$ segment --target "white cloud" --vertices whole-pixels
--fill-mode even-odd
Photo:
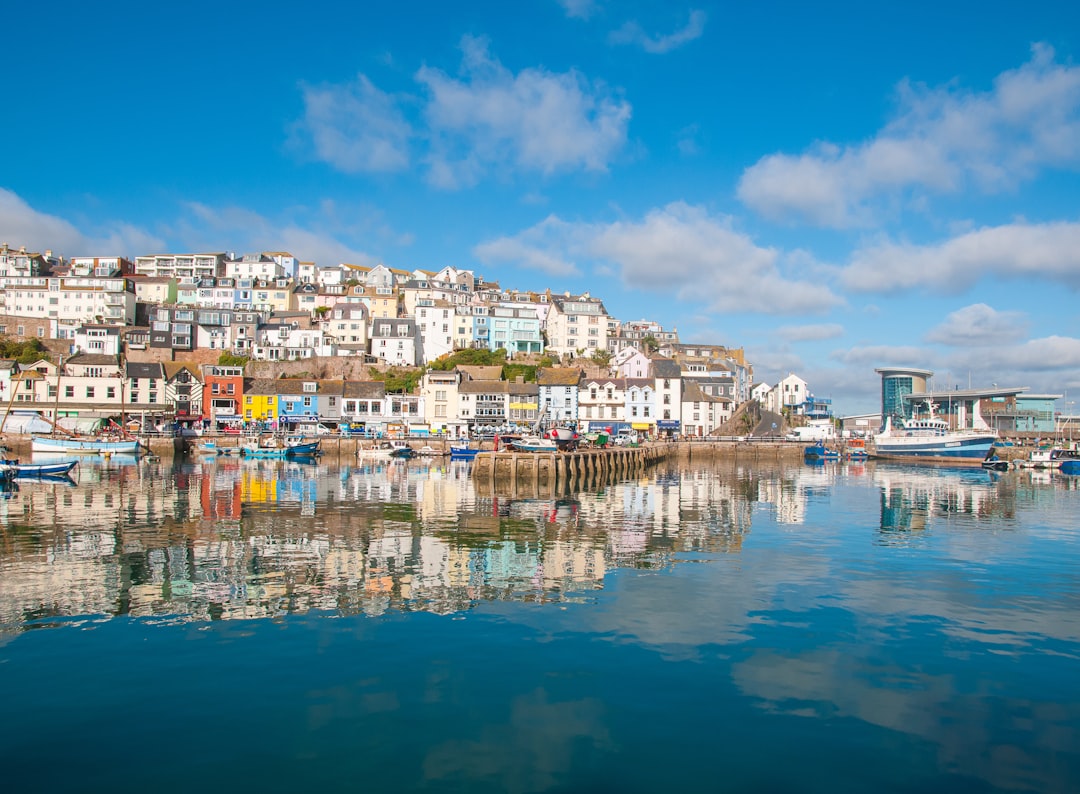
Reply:
[[[597,3],[593,0],[557,0],[558,4],[563,8],[567,16],[571,18],[587,19],[597,10]]]
[[[122,256],[131,258],[147,251],[157,251],[164,248],[164,242],[157,236],[129,223],[117,222],[96,227],[93,233],[85,232],[65,219],[36,210],[14,192],[0,188],[0,242],[6,242],[14,248],[25,246],[28,250],[40,253],[51,249],[58,255],[66,257],[79,256]]]
[[[779,339],[791,342],[816,341],[838,338],[844,335],[845,330],[843,325],[836,323],[812,324],[792,326],[782,326],[776,330],[775,335]]]
[[[1009,370],[1031,373],[1053,371],[1068,371],[1080,368],[1080,339],[1056,336],[1029,340],[1022,344],[995,350],[993,359],[994,369]]]
[[[552,217],[519,235],[483,244],[475,250],[478,258],[514,262],[552,272],[567,272],[573,259],[591,259],[597,267],[610,266],[627,287],[646,292],[674,294],[681,299],[716,311],[776,314],[821,312],[843,302],[824,285],[793,279],[782,271],[776,250],[757,247],[748,236],[732,229],[729,219],[710,216],[705,210],[679,202],[651,211],[639,222],[620,221],[609,224],[571,224]]]
[[[614,96],[600,84],[592,84],[576,71],[557,74],[539,68],[525,69],[515,75],[489,56],[485,41],[467,36],[462,41],[464,79],[455,79],[438,69],[423,67],[415,77],[430,93],[425,112],[430,135],[429,177],[434,185],[450,188],[473,183],[483,175],[497,169],[510,168],[546,174],[567,170],[606,171],[608,163],[625,144],[631,111],[629,103]]]
[[[1011,188],[1048,167],[1074,167],[1080,163],[1080,67],[1055,64],[1053,49],[1036,44],[1030,62],[998,76],[991,92],[963,92],[952,86],[934,90],[902,83],[898,90],[898,113],[871,141],[842,147],[824,143],[801,155],[779,153],[766,156],[745,171],[738,187],[740,200],[769,218],[799,220],[823,226],[840,227],[867,225],[881,209],[880,200],[925,206],[926,194],[950,193],[972,184],[987,193]]]
[[[304,86],[302,90],[305,113],[298,126],[301,133],[309,139],[315,157],[346,173],[398,171],[407,168],[410,162],[409,147],[412,131],[399,106],[400,101],[378,89],[366,76],[360,74],[354,83],[316,87]]]
[[[824,285],[792,279],[780,270],[776,249],[758,247],[748,236],[732,229],[730,219],[710,216],[704,209],[677,202],[649,212],[641,222],[618,222],[596,229],[588,248],[592,255],[619,265],[623,283],[632,288],[647,291],[674,292],[679,298],[704,304],[717,311],[780,314],[823,311],[840,304],[841,300]]]
[[[661,36],[647,34],[637,21],[629,21],[610,35],[610,41],[614,44],[636,44],[648,53],[663,54],[698,38],[703,34],[707,15],[702,10],[692,10],[686,26],[670,34]]]
[[[979,347],[993,346],[997,347],[1016,342],[1024,337],[1027,325],[1025,313],[1010,311],[998,311],[983,303],[978,303],[962,308],[949,314],[943,323],[932,329],[925,336],[926,341],[943,345]]]
[[[483,264],[512,264],[556,276],[567,276],[578,275],[580,271],[564,252],[567,247],[567,240],[573,233],[571,226],[550,215],[544,221],[514,237],[503,237],[477,245],[472,252]]]
[[[855,251],[850,264],[842,270],[841,281],[848,288],[863,292],[888,292],[917,289],[957,292],[989,276],[1059,282],[1073,289],[1080,287],[1080,223],[1060,222],[1044,224],[1015,224],[979,229],[934,246],[919,246],[902,243],[885,243]]]

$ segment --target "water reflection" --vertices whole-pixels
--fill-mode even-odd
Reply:
[[[514,499],[475,491],[466,462],[373,461],[354,465],[221,458],[172,465],[158,461],[85,463],[76,470],[77,483],[23,482],[6,492],[0,506],[3,528],[0,556],[0,622],[8,631],[48,617],[94,614],[166,615],[195,620],[262,617],[312,609],[377,615],[389,609],[454,612],[488,600],[577,601],[602,588],[611,570],[662,568],[688,556],[739,553],[759,513],[778,527],[812,525],[814,504],[824,504],[831,520],[864,522],[866,517],[846,514],[845,494],[873,487],[879,493],[878,543],[906,545],[935,527],[965,519],[991,521],[996,528],[1009,528],[1018,510],[1045,505],[1056,490],[1073,486],[1061,477],[993,477],[981,471],[870,466],[722,467],[705,471],[664,468],[645,477],[581,493]]]

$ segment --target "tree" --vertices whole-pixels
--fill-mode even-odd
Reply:
[[[660,346],[656,338],[652,334],[645,336],[642,340],[642,346],[644,347],[647,354],[656,352]]]
[[[47,349],[40,340],[34,338],[23,340],[16,340],[5,337],[0,337],[0,357],[14,360],[21,364],[31,364],[41,359],[52,360]]]
[[[315,314],[318,319],[324,319],[326,315],[330,312],[330,307],[326,306],[317,306],[314,311]]]
[[[481,366],[500,366],[506,363],[507,353],[505,349],[501,349],[494,351],[483,349],[466,349],[453,352],[440,357],[429,365],[430,369],[438,371],[449,371],[460,365]]]
[[[606,367],[611,363],[612,355],[609,350],[602,348],[597,348],[592,354],[591,359],[595,364],[601,367]]]
[[[232,366],[245,367],[250,360],[249,356],[238,355],[228,352],[224,352],[220,354],[217,362],[219,366]]]

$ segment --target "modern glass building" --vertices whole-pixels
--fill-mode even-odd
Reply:
[[[933,376],[933,371],[909,368],[878,368],[874,369],[882,378],[881,415],[883,424],[887,417],[892,417],[894,423],[899,420],[911,418],[912,405],[904,399],[907,394],[927,392],[927,381]]]

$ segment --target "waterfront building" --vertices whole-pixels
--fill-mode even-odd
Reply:
[[[243,419],[245,426],[255,423],[266,428],[276,428],[278,417],[278,380],[262,378],[256,379],[249,379],[245,378],[243,390]]]
[[[350,433],[372,435],[384,432],[388,416],[384,410],[386,393],[383,381],[346,381],[343,385],[343,398],[341,426],[348,429]]]
[[[425,372],[420,384],[420,392],[424,400],[425,411],[424,420],[433,432],[441,432],[455,438],[461,436],[468,425],[459,415],[459,400],[458,387],[463,375],[456,369],[444,371],[432,370]]]
[[[781,379],[776,386],[777,401],[780,413],[786,411],[792,414],[802,414],[808,394],[807,382],[793,373],[788,373],[788,375]]]
[[[277,380],[277,402],[279,427],[287,429],[297,425],[318,423],[321,415],[321,387],[330,382],[301,379],[283,378]],[[327,397],[340,395],[328,395]]]
[[[165,402],[172,407],[175,421],[186,426],[201,424],[203,416],[203,387],[198,366],[183,362],[162,362],[165,379]]]
[[[684,378],[682,386],[682,403],[681,407],[682,425],[681,433],[687,437],[702,437],[716,434],[719,428],[732,417],[734,402],[728,397],[713,393],[705,389],[715,385],[696,378]]]
[[[136,414],[158,423],[172,420],[173,410],[166,400],[165,373],[162,363],[156,362],[140,362],[126,361],[124,367],[124,378],[126,385],[126,410],[132,414]]]
[[[467,379],[462,380],[458,385],[458,414],[460,421],[466,425],[471,436],[505,425],[509,422],[509,391],[507,382],[497,379]]]
[[[217,431],[237,428],[242,421],[242,405],[244,382],[242,366],[224,366],[215,364],[201,366],[201,377],[203,384],[203,418],[210,423],[210,429]]]
[[[1004,434],[1021,431],[1026,427],[1051,425],[1046,414],[1057,395],[1031,396],[1026,404],[1021,394],[1028,391],[1028,387],[998,387],[961,389],[957,383],[952,389],[935,390],[932,385],[933,371],[902,368],[879,368],[875,370],[882,376],[882,419],[891,417],[895,422],[929,412],[946,419],[955,429],[995,430]]]
[[[656,402],[656,430],[659,435],[673,435],[681,432],[682,409],[682,371],[678,362],[659,356],[652,356],[652,375]]]
[[[906,399],[915,392],[926,393],[927,383],[933,372],[928,370],[909,368],[886,367],[874,369],[881,377],[881,414],[883,423],[886,418],[892,418],[893,423],[911,418],[913,404]]]
[[[603,430],[610,427],[614,433],[624,427],[629,429],[626,412],[626,382],[624,378],[604,377],[584,377],[579,388],[579,402],[578,413],[583,428],[592,431]]]
[[[576,422],[579,418],[579,385],[583,376],[583,371],[575,367],[543,368],[537,371],[538,394],[540,407],[545,422],[555,423]]]
[[[629,378],[625,379],[624,389],[626,404],[624,415],[634,431],[650,436],[655,435],[656,429],[656,398],[655,381],[651,378]]]
[[[534,382],[526,382],[519,376],[516,380],[507,382],[508,406],[508,417],[509,423],[523,429],[530,429],[536,424],[539,414],[539,392],[538,385]]]

